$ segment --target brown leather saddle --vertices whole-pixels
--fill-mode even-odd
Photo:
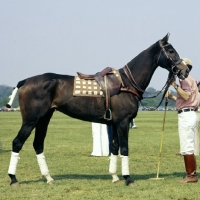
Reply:
[[[79,72],[77,72],[78,75],[80,79],[90,80],[94,80],[98,83],[102,90],[105,98],[105,105],[106,109],[103,118],[107,120],[112,120],[112,113],[110,107],[110,100],[112,96],[118,94],[123,84],[122,81],[121,77],[118,71],[113,68],[109,67],[104,68],[102,71],[92,75],[86,75]]]

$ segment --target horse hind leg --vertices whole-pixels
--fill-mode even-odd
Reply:
[[[19,186],[19,184],[16,178],[16,172],[18,163],[20,156],[19,158],[19,153],[22,148],[23,145],[27,139],[30,135],[32,130],[33,130],[34,126],[33,124],[29,125],[25,124],[23,124],[18,134],[13,141],[12,145],[12,149],[10,161],[8,172],[9,178],[10,176],[11,181],[10,185],[13,186]]]
[[[53,178],[50,175],[50,173],[45,159],[44,152],[44,142],[46,135],[48,125],[51,117],[52,117],[53,111],[52,111],[46,115],[39,120],[36,126],[35,132],[35,136],[33,144],[34,149],[35,149],[37,160],[40,170],[41,174],[46,178],[48,184],[52,184],[55,182]]]
[[[11,154],[10,162],[8,172],[9,178],[10,176],[11,181],[10,185],[13,186],[19,186],[19,184],[16,178],[16,171],[19,158],[19,153],[16,153],[12,151]]]

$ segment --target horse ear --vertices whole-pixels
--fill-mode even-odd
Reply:
[[[164,45],[168,42],[169,36],[170,34],[168,32],[167,34],[164,38],[159,41],[160,46],[163,47],[163,45]]]
[[[167,35],[161,40],[163,43],[168,42],[168,41],[170,34],[171,33],[167,33]]]

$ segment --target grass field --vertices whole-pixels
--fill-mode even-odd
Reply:
[[[56,184],[52,185],[47,185],[40,173],[35,154],[32,145],[34,133],[27,140],[20,153],[20,158],[17,170],[17,177],[21,186],[18,188],[13,188],[9,186],[10,180],[7,173],[10,157],[12,141],[16,135],[21,125],[21,117],[19,112],[0,113],[0,200],[22,200],[20,199],[38,200],[51,199],[49,200],[72,199],[90,199],[99,200],[120,199],[127,200],[131,199],[144,200],[157,200],[200,199],[200,182],[193,184],[183,184],[183,185],[176,183],[183,177],[185,172],[183,158],[175,155],[179,150],[179,142],[177,130],[177,115],[175,111],[167,111],[164,135],[162,154],[159,177],[164,178],[164,180],[150,180],[156,177],[159,151],[164,111],[140,111],[135,121],[138,129],[130,129],[129,136],[130,168],[131,175],[137,184],[134,188],[125,186],[124,181],[121,175],[121,159],[118,157],[118,174],[121,180],[120,184],[112,184],[111,177],[108,172],[109,162],[109,157],[88,157],[92,150],[92,144],[91,123],[73,119],[58,112],[55,112],[50,123],[47,136],[45,142],[45,155],[52,177],[56,180]],[[197,156],[197,163],[199,166],[200,160]],[[197,172],[200,170],[198,165]]]

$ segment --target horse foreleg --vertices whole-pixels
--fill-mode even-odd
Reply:
[[[46,179],[48,184],[52,184],[54,183],[54,179],[50,176],[49,170],[46,162],[45,157],[43,153],[36,155],[38,163],[41,173]]]
[[[115,183],[119,182],[120,181],[116,173],[117,173],[117,164],[119,149],[118,137],[117,134],[116,128],[113,124],[112,128],[113,132],[112,138],[111,149],[112,147],[111,151],[111,155],[109,159],[110,159],[109,172],[111,174],[112,178],[112,182]]]
[[[127,156],[121,156],[122,166],[122,175],[124,178],[126,182],[127,187],[128,186],[132,186],[134,183],[135,182],[131,179],[129,169],[129,157]]]
[[[116,173],[117,171],[117,161],[118,155],[114,155],[111,153],[110,159],[109,172],[112,176],[112,182],[115,183],[119,181],[119,179]]]
[[[121,161],[122,175],[123,176],[125,180],[125,184],[128,186],[130,186],[135,185],[133,180],[132,180],[130,176],[129,165],[128,148],[128,136],[129,126],[129,122],[128,120],[128,124],[126,120],[117,127],[118,136],[119,140],[120,152]]]

